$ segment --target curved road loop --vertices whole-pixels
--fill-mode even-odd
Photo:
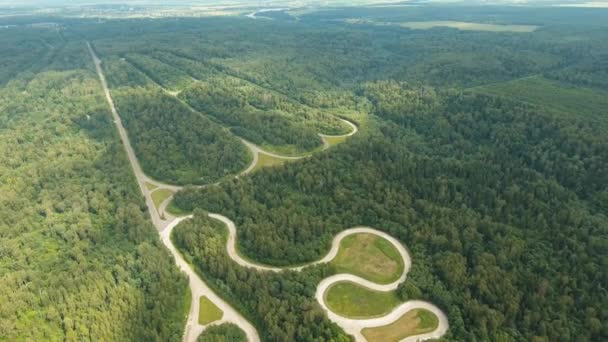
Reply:
[[[327,149],[331,146],[327,139],[328,138],[335,138],[348,137],[352,136],[358,132],[358,127],[350,121],[340,118],[340,120],[351,127],[351,132],[348,133],[344,135],[328,135],[319,133],[318,135],[320,136],[322,140],[324,145],[323,150]]]
[[[398,280],[388,284],[378,284],[352,274],[337,274],[324,279],[318,284],[315,296],[318,302],[327,313],[329,319],[337,324],[347,332],[355,337],[357,341],[366,341],[361,332],[364,328],[378,327],[390,324],[398,319],[410,310],[417,309],[425,309],[435,314],[438,319],[438,327],[431,332],[417,335],[406,338],[401,342],[419,341],[439,338],[447,332],[449,325],[446,315],[434,305],[425,301],[411,300],[401,304],[388,314],[381,317],[369,319],[353,319],[342,316],[331,311],[325,301],[324,294],[331,286],[339,282],[352,282],[372,290],[385,292],[396,290],[400,284],[404,282],[411,267],[411,257],[405,248],[398,240],[383,232],[369,227],[356,227],[344,230],[334,237],[330,250],[322,259],[303,265],[295,267],[275,267],[252,262],[241,257],[237,250],[236,242],[237,236],[236,226],[233,221],[222,215],[209,213],[209,217],[222,221],[227,226],[229,233],[226,248],[231,259],[241,266],[262,271],[278,272],[287,271],[299,271],[309,266],[324,263],[328,263],[335,258],[338,253],[342,239],[350,235],[364,233],[376,235],[387,240],[396,248],[404,262],[404,269]]]
[[[94,63],[115,123],[140,189],[144,196],[153,223],[159,232],[162,241],[172,254],[179,268],[187,274],[192,295],[191,306],[183,338],[187,342],[195,342],[202,331],[208,326],[229,322],[236,324],[245,332],[249,341],[254,342],[260,341],[258,333],[254,326],[229,304],[212,291],[184,259],[170,239],[172,230],[180,223],[193,216],[175,217],[165,211],[174,196],[169,196],[156,208],[150,193],[160,189],[167,189],[175,193],[184,187],[164,183],[148,177],[142,170],[113,101],[101,65],[102,61],[98,57],[88,41],[88,48]],[[275,267],[252,262],[241,257],[237,250],[237,233],[235,223],[223,215],[209,213],[210,217],[221,221],[227,226],[229,233],[226,249],[229,255],[238,265],[262,271],[278,272],[287,271],[299,271],[309,266],[329,262],[335,258],[339,250],[342,239],[352,234],[365,233],[373,234],[385,239],[395,246],[404,261],[404,270],[399,279],[389,284],[378,284],[351,274],[337,274],[322,280],[317,287],[315,297],[330,319],[341,327],[358,341],[366,341],[361,332],[364,328],[384,326],[395,321],[407,312],[414,309],[425,309],[434,313],[439,321],[438,327],[432,332],[408,337],[400,342],[411,342],[437,338],[445,334],[449,326],[446,315],[438,308],[429,302],[414,300],[403,303],[385,316],[369,319],[352,319],[337,314],[330,310],[325,301],[324,294],[334,283],[347,281],[355,283],[375,291],[393,291],[404,281],[411,266],[411,259],[407,251],[401,243],[390,235],[369,227],[357,227],[344,230],[334,237],[330,250],[322,259],[296,267]],[[198,323],[199,300],[204,295],[223,311],[223,318],[205,326]],[[313,153],[297,156],[285,156],[266,151],[246,140],[241,138],[242,143],[253,153],[252,163],[238,175],[244,175],[250,173],[258,162],[259,154],[266,154],[275,158],[294,160],[310,157]],[[331,146],[326,138],[350,137],[358,132],[358,127],[348,120],[339,119],[351,127],[351,132],[344,135],[329,135],[319,134],[323,142],[323,151]],[[147,184],[155,185],[155,189],[149,191]],[[209,185],[200,185],[196,187],[204,187]]]

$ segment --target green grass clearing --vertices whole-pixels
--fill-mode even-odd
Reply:
[[[161,203],[166,199],[172,195],[173,193],[171,190],[167,189],[158,189],[153,192],[152,192],[151,196],[155,206],[158,210]]]
[[[368,342],[398,342],[408,337],[425,333],[430,332],[436,329],[438,325],[438,319],[435,314],[427,310],[421,309],[414,309],[406,313],[393,323],[384,326],[372,328],[366,328],[362,330],[362,333]]]
[[[393,310],[401,302],[394,291],[388,292],[382,292],[371,290],[351,282],[338,282],[327,289],[324,295],[328,307],[334,312],[340,315],[351,318],[369,318],[382,316]]]
[[[290,161],[294,161],[291,159],[277,158],[267,154],[263,153],[259,153],[258,156],[258,160],[252,172],[254,172],[262,168],[282,165],[283,164]]]
[[[330,147],[333,146],[334,146],[345,141],[348,137],[349,136],[325,136],[323,139],[327,142]]]
[[[605,114],[608,107],[608,92],[587,88],[571,86],[555,81],[538,76],[534,76],[506,82],[492,84],[479,87],[471,88],[471,90],[479,93],[508,98],[537,105],[560,112],[569,116],[584,115],[586,119],[593,119],[599,122],[608,123],[608,120]]]
[[[212,322],[219,320],[223,317],[223,311],[220,309],[205,296],[200,296],[200,303],[198,319],[199,324],[206,325]]]
[[[347,236],[341,241],[338,253],[331,263],[339,273],[350,273],[380,284],[387,284],[397,280],[402,275],[404,268],[404,263],[402,258],[395,246],[385,239],[373,234],[361,233]]]
[[[145,185],[148,190],[148,191],[152,191],[156,189],[157,187],[157,186],[151,183],[147,182],[145,182]]]

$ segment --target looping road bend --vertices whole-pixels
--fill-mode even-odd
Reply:
[[[403,303],[385,316],[371,319],[351,319],[332,312],[325,303],[324,294],[329,287],[337,282],[348,281],[356,283],[373,290],[382,291],[391,291],[397,288],[400,283],[404,282],[411,265],[411,258],[401,243],[387,234],[369,227],[357,227],[345,230],[335,236],[330,250],[326,256],[319,260],[303,266],[281,268],[253,263],[242,258],[236,251],[236,226],[230,219],[218,214],[209,214],[209,216],[225,223],[229,231],[229,237],[226,248],[230,257],[239,265],[261,271],[281,272],[287,270],[299,271],[308,266],[331,261],[337,254],[342,239],[349,235],[360,233],[370,233],[384,238],[396,247],[404,261],[404,271],[400,278],[391,284],[380,285],[351,274],[339,274],[323,279],[316,289],[316,299],[327,313],[329,319],[341,326],[346,332],[354,336],[357,341],[366,341],[361,332],[363,328],[383,326],[393,322],[412,309],[425,309],[434,313],[439,318],[439,325],[434,331],[406,338],[401,342],[412,342],[441,337],[448,330],[448,321],[444,313],[433,304],[421,301],[410,301]],[[167,189],[173,192],[179,191],[182,187],[163,183],[150,178],[142,170],[131,145],[128,136],[113,102],[99,59],[88,41],[88,47],[122,142],[141,191],[144,195],[152,221],[159,232],[162,241],[174,257],[179,268],[188,275],[192,298],[191,306],[183,338],[187,342],[194,342],[206,326],[198,324],[199,298],[204,295],[224,312],[222,319],[209,325],[231,322],[242,328],[250,342],[260,341],[259,334],[253,325],[226,302],[211,290],[206,284],[190,267],[172,243],[170,237],[172,230],[182,221],[193,216],[174,217],[164,210],[173,197],[166,198],[157,209],[152,200],[151,192],[145,184],[153,184],[157,189]],[[254,157],[252,163],[241,175],[251,172],[257,162],[259,153],[265,153],[276,158],[297,159],[308,157],[310,154],[292,157],[278,155],[264,150],[252,143],[241,139],[244,144],[252,153]],[[346,120],[342,120],[352,128],[351,132],[342,136],[332,136],[319,134],[323,141],[325,150],[330,146],[326,138],[351,136],[358,132],[357,126]]]

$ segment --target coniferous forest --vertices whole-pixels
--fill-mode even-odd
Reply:
[[[0,8],[0,277],[0,341],[37,340],[182,341],[191,299],[187,279],[159,238],[117,132],[86,43],[100,56],[111,94],[143,171],[153,180],[186,187],[174,195],[172,209],[195,216],[176,226],[170,239],[203,281],[256,327],[262,341],[350,341],[354,339],[330,320],[314,297],[319,281],[339,272],[333,264],[322,264],[296,272],[261,272],[237,265],[226,253],[227,227],[206,215],[218,212],[236,222],[238,251],[245,259],[274,266],[302,265],[325,256],[336,233],[355,226],[371,226],[404,243],[413,261],[406,281],[395,291],[400,301],[416,299],[432,302],[448,316],[449,329],[441,341],[608,341],[608,63],[608,9],[514,6],[423,5],[302,8],[264,13],[266,20],[237,15],[197,18],[183,16],[88,18],[84,15],[22,12]],[[311,156],[236,177],[254,159],[243,140],[273,153]],[[237,325],[224,324],[205,330],[198,341],[241,341],[247,338]],[[324,151],[321,134],[338,135],[350,132],[340,118],[356,124],[358,133]],[[94,13],[115,13],[110,5]],[[436,24],[421,28],[419,22]]]

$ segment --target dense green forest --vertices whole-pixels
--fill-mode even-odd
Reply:
[[[143,169],[153,178],[177,184],[205,184],[212,183],[229,174],[236,174],[247,166],[251,157],[245,146],[236,138],[225,131],[205,116],[195,112],[175,98],[155,87],[138,88],[123,88],[113,91],[116,104]]]
[[[64,44],[61,36],[48,30],[40,29],[24,30],[17,28],[6,28],[1,32],[0,39],[3,48],[0,52],[0,85],[4,85],[16,75],[29,69],[34,72],[45,66],[48,61],[53,59],[55,55],[55,50],[48,47],[51,46]]]
[[[336,109],[312,107],[291,98],[281,92],[258,83],[247,76],[206,59],[198,59],[183,52],[164,51],[161,45],[156,51],[147,51],[148,55],[120,52],[108,58],[112,61],[108,68],[110,72],[109,83],[114,86],[138,86],[151,83],[144,81],[144,77],[168,90],[175,91],[181,99],[198,111],[213,118],[230,129],[236,135],[268,148],[286,153],[296,154],[312,150],[321,146],[321,140],[317,133],[332,134],[343,134],[348,132],[348,127],[344,127],[335,117],[343,113]],[[103,41],[96,44],[102,53],[106,50]]]
[[[177,270],[150,221],[111,118],[84,41],[66,43],[49,64],[34,67],[11,79],[0,90],[0,231],[0,340],[75,341],[87,340],[180,341],[185,321],[187,281]],[[23,32],[25,43],[31,33],[26,30],[13,32],[18,36]]]
[[[109,58],[103,61],[103,67],[110,90],[111,89],[118,89],[122,87],[142,87],[151,86],[155,83],[144,74],[123,58]]]
[[[143,74],[165,89],[171,89],[179,93],[179,97],[195,109],[214,118],[219,122],[231,128],[232,132],[257,144],[271,146],[271,148],[294,153],[299,153],[311,150],[319,146],[321,141],[317,133],[340,134],[348,132],[328,110],[322,110],[301,104],[274,90],[265,88],[247,80],[234,76],[218,67],[161,51],[153,54],[157,59],[141,55],[127,55],[118,62],[114,62],[110,68],[116,75],[111,77],[110,84],[125,85],[141,85]],[[176,61],[185,71],[171,66]],[[113,66],[117,64],[130,64],[136,68],[129,68],[123,65]],[[120,76],[127,72],[129,77]]]
[[[155,82],[124,58],[112,58],[103,64],[117,108],[120,113],[143,169],[151,177],[176,184],[205,184],[212,183],[226,176],[235,174],[246,168],[252,158],[243,144],[234,136],[225,131],[223,127],[212,121],[210,117],[195,111],[187,104],[164,92]]]
[[[231,323],[223,323],[223,324],[211,326],[203,331],[203,332],[199,337],[197,341],[200,342],[245,342],[247,341],[245,333],[237,326]]]
[[[192,82],[185,74],[204,82],[211,75],[223,74],[242,79],[267,89],[271,89],[310,106],[336,107],[353,101],[348,89],[363,81],[394,79],[438,86],[471,86],[509,80],[518,77],[540,74],[575,82],[577,77],[587,79],[584,84],[602,86],[608,37],[605,27],[605,10],[591,9],[487,7],[456,6],[452,7],[420,6],[415,8],[398,7],[350,8],[314,11],[299,15],[297,24],[283,20],[259,20],[254,24],[248,18],[209,18],[203,19],[179,18],[167,20],[113,20],[111,25],[101,25],[79,20],[67,20],[64,36],[79,35],[94,41],[98,52],[103,59],[124,58],[134,62],[158,82],[165,85],[176,84],[182,87]],[[414,30],[388,25],[354,25],[344,21],[351,18],[363,18],[381,23],[393,23],[428,20],[457,20],[471,22],[537,25],[538,29],[531,33],[502,33],[448,29]]]
[[[364,135],[356,136],[330,153],[320,155],[300,163],[286,165],[280,170],[262,171],[248,179],[242,179],[204,190],[191,190],[176,194],[176,204],[184,209],[203,208],[232,217],[239,227],[239,243],[242,252],[254,259],[275,264],[294,264],[315,259],[324,254],[333,235],[344,228],[364,224],[382,229],[406,242],[416,262],[409,279],[422,295],[446,310],[450,321],[449,339],[458,340],[537,339],[562,340],[601,340],[608,332],[603,324],[608,299],[601,288],[608,280],[602,270],[607,261],[606,172],[606,119],[603,125],[585,124],[584,118],[555,116],[541,108],[468,92],[438,91],[428,87],[418,88],[395,82],[376,82],[362,86],[359,92],[374,104],[374,123]],[[418,292],[404,289],[403,294]]]
[[[176,228],[172,239],[208,284],[255,325],[264,341],[346,341],[351,338],[329,321],[313,296],[320,280],[338,271],[326,264],[299,272],[263,273],[239,267],[225,255],[225,228],[205,216],[203,210],[225,214],[237,223],[239,252],[253,260],[276,265],[294,265],[324,256],[335,233],[352,226],[368,225],[392,234],[407,246],[414,261],[406,283],[398,290],[401,299],[426,299],[441,308],[449,318],[448,341],[608,341],[608,272],[608,120],[606,108],[608,39],[608,10],[487,6],[426,6],[422,5],[285,11],[271,14],[272,21],[236,17],[97,20],[56,17],[0,17],[0,103],[0,301],[11,304],[0,306],[0,340],[180,340],[183,329],[187,284],[156,237],[111,120],[85,44],[88,39],[101,58],[111,90],[142,166],[151,177],[182,184],[224,183],[203,189],[190,188],[176,194],[174,205],[196,215]],[[360,132],[339,145],[305,159],[234,179],[224,176],[242,171],[250,158],[238,137],[281,152],[296,153],[313,150],[322,144],[317,133],[339,134],[347,131],[337,118],[346,117],[359,124]],[[420,31],[401,27],[402,22],[447,20],[502,25],[535,25],[534,32],[463,31],[443,26]],[[209,328],[199,339],[206,342],[243,338],[232,326]],[[31,22],[57,23],[46,28],[29,26]]]

